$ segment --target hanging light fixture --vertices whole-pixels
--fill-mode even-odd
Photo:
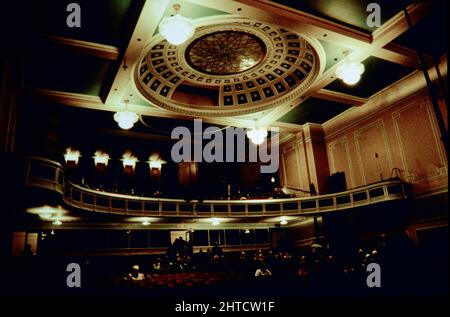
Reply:
[[[114,115],[114,120],[118,123],[119,127],[125,130],[132,128],[139,118],[137,114],[128,110],[128,104],[129,100],[125,100],[125,110],[123,111],[116,112]]]
[[[262,128],[256,128],[247,131],[247,136],[253,144],[258,145],[262,144],[267,136],[268,136],[268,132],[266,129]]]
[[[195,27],[191,20],[187,18],[180,15],[179,13],[181,6],[180,4],[174,4],[173,8],[176,14],[169,17],[164,17],[159,25],[159,33],[170,43],[174,45],[179,45],[185,42],[194,35]]]
[[[336,76],[348,85],[354,85],[359,82],[360,79],[365,70],[364,64],[357,62],[351,62],[349,55],[349,51],[344,51],[344,60],[343,64],[338,67],[336,71]]]

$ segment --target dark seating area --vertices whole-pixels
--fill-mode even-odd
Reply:
[[[38,257],[29,258],[25,256],[16,258],[3,276],[3,287],[9,287],[16,292],[22,291],[22,283],[29,285],[30,295],[35,293],[52,294],[56,291],[65,294],[75,294],[89,296],[95,294],[151,296],[211,296],[219,294],[226,296],[236,295],[281,296],[304,296],[308,297],[327,296],[346,296],[369,297],[392,296],[399,293],[409,296],[430,296],[443,295],[448,287],[442,274],[446,274],[448,258],[428,247],[418,247],[405,235],[392,234],[379,236],[360,242],[359,247],[349,252],[345,257],[336,255],[334,251],[327,247],[328,241],[319,241],[301,248],[287,250],[259,249],[237,252],[228,252],[214,255],[210,252],[185,253],[172,256],[159,254],[132,256],[107,256],[55,257],[50,260]],[[64,272],[54,273],[54,269],[70,262],[81,263],[83,289],[78,291],[65,290],[56,277],[62,277]],[[369,274],[366,267],[371,263],[378,263],[383,268],[381,277],[382,289],[367,288],[366,281]],[[256,276],[261,267],[270,274]],[[40,275],[32,275],[38,269],[42,270]]]

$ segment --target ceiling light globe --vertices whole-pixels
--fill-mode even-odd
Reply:
[[[180,15],[176,13],[176,15],[164,18],[159,25],[159,33],[170,43],[174,45],[179,45],[185,42],[194,35],[195,31],[195,27],[191,20]]]
[[[121,111],[114,114],[114,120],[118,123],[119,127],[125,130],[127,130],[133,127],[134,125],[138,120],[138,115],[135,113],[127,110],[125,111]]]
[[[133,123],[125,121],[122,121],[118,123],[119,127],[122,129],[127,130],[131,129],[134,125]]]
[[[343,80],[346,84],[350,85],[354,85],[360,81],[361,77],[361,76],[364,72],[365,68],[363,64],[361,63],[353,62],[349,62],[351,63],[346,63],[342,65],[337,68],[336,73],[337,77]]]
[[[268,131],[267,130],[262,128],[259,128],[257,129],[248,130],[247,132],[247,136],[251,141],[253,144],[258,145],[264,143],[265,139],[268,135]]]
[[[264,137],[260,136],[256,136],[255,138],[251,139],[252,143],[254,143],[256,145],[260,145],[264,143],[265,139]]]

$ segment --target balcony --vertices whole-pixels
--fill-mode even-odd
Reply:
[[[389,201],[402,200],[407,198],[404,184],[399,180],[389,180],[338,193],[308,197],[283,199],[245,200],[206,200],[201,202],[195,201],[187,202],[181,199],[173,199],[142,197],[93,190],[73,183],[64,179],[64,167],[59,163],[46,159],[35,157],[29,157],[26,164],[26,185],[54,191],[61,194],[65,203],[72,207],[89,211],[103,213],[136,216],[185,217],[270,217],[285,215],[300,216],[311,216]]]

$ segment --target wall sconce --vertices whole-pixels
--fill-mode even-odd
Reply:
[[[96,166],[102,166],[106,167],[108,164],[109,159],[109,155],[106,153],[99,150],[95,152],[94,157],[94,161]]]
[[[68,147],[65,152],[64,157],[66,163],[69,167],[73,167],[77,166],[79,161],[80,153],[78,150],[75,150],[70,147]]]
[[[148,162],[149,164],[150,169],[161,169],[162,167],[162,162],[158,160],[154,160],[156,161],[150,161]]]
[[[128,152],[125,152],[122,158],[124,168],[126,169],[130,169],[134,170],[136,165],[137,159],[131,152],[127,151]]]

